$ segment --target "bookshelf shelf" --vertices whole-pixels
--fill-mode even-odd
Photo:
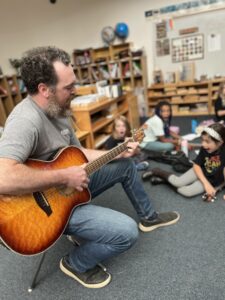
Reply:
[[[149,87],[147,95],[148,97],[148,105],[151,111],[156,106],[158,102],[162,100],[166,100],[171,103],[172,107],[173,115],[177,116],[200,115],[205,115],[214,114],[214,104],[216,99],[218,95],[218,91],[220,83],[225,81],[225,78],[220,78],[211,80],[199,82],[182,82],[175,84],[154,84]]]
[[[74,105],[72,108],[73,114],[76,120],[78,128],[82,131],[86,131],[90,133],[90,143],[91,147],[96,149],[101,147],[107,137],[111,134],[112,130],[112,125],[115,118],[119,115],[125,115],[128,119],[132,127],[137,128],[139,127],[139,118],[137,106],[137,99],[135,95],[131,92],[116,98],[111,98],[96,102],[83,107]]]
[[[112,116],[110,119],[104,119],[103,117],[99,119],[98,118],[98,122],[97,120],[94,124],[92,122],[92,131],[95,132],[99,131],[101,129],[112,122],[113,118]]]
[[[132,56],[129,43],[123,43],[116,45],[112,45],[108,47],[92,48],[84,49],[83,52],[83,59],[80,60],[84,63],[80,65],[80,61],[78,58],[79,65],[77,62],[77,51],[78,51],[80,57],[82,54],[82,50],[75,50],[74,50],[73,54],[74,66],[74,71],[76,75],[78,84],[92,84],[98,81],[103,80],[107,80],[109,84],[121,84],[121,85],[125,91],[131,91],[138,87],[143,87],[144,97],[147,102],[147,75],[146,56]],[[87,52],[90,53],[90,62],[85,64],[85,55],[87,55]],[[125,57],[120,54],[124,52],[128,55]]]

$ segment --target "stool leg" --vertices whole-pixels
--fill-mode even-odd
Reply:
[[[45,257],[46,253],[45,251],[42,255],[38,265],[37,269],[35,273],[32,281],[31,284],[28,289],[28,292],[31,293],[34,288],[35,288],[36,284],[37,277],[39,273]]]

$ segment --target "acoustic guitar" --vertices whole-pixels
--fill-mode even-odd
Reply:
[[[29,194],[16,196],[6,195],[0,195],[0,239],[6,247],[19,254],[24,255],[33,255],[41,253],[51,247],[60,237],[63,233],[71,215],[75,207],[79,205],[88,203],[91,199],[89,189],[84,189],[81,193],[76,190],[56,187],[50,189]],[[30,159],[25,164],[32,168],[46,170],[52,170],[65,168],[73,166],[79,166],[87,162],[85,169],[88,176],[112,160],[118,155],[127,149],[127,144],[131,141],[141,141],[144,135],[142,128],[133,133],[133,137],[104,154],[96,160],[89,162],[83,152],[78,148],[74,146],[70,146],[65,148],[60,151],[52,161],[43,161]]]

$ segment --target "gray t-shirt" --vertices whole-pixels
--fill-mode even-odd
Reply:
[[[80,147],[80,143],[75,134],[68,118],[63,117],[59,118],[51,118],[34,102],[30,96],[29,96],[17,105],[8,117],[0,142],[0,158],[11,158],[23,163],[29,158],[44,160],[48,160],[60,149],[70,145],[74,145]]]

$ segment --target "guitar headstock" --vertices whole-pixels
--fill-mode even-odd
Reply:
[[[131,132],[132,134],[132,138],[134,142],[140,142],[138,143],[142,142],[143,139],[145,135],[144,132],[144,130],[145,129],[141,128],[137,130],[135,129],[134,128]]]

